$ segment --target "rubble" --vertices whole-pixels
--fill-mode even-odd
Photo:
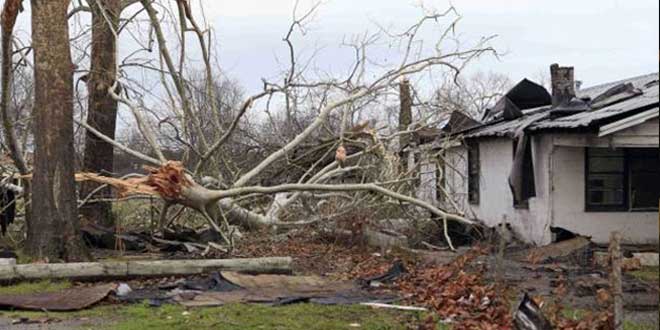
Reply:
[[[640,262],[641,266],[646,267],[659,267],[660,265],[660,255],[657,253],[633,253],[633,257],[640,260]]]
[[[587,237],[578,237],[576,238],[545,246],[522,251],[514,256],[515,260],[525,261],[537,264],[561,261],[584,252],[592,243]]]
[[[518,308],[515,313],[514,322],[516,330],[553,330],[549,320],[545,317],[539,305],[529,297],[526,293],[520,303]]]

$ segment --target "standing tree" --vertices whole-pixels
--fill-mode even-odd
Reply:
[[[89,94],[87,124],[110,138],[115,138],[117,111],[117,102],[108,91],[116,79],[117,60],[116,55],[117,42],[114,34],[118,27],[122,4],[120,0],[89,1],[92,14],[92,33],[91,66],[87,81]],[[114,149],[112,145],[104,141],[88,131],[85,140],[85,150],[83,164],[84,171],[90,172],[112,174],[114,167]],[[83,206],[80,211],[86,219],[108,227],[114,225],[111,202],[98,202]],[[83,183],[81,191],[83,197],[100,189],[95,197],[108,198],[112,194],[109,187],[99,188],[97,184],[91,183]]]
[[[32,0],[32,33],[34,53],[35,89],[35,104],[33,112],[35,123],[35,156],[32,197],[33,212],[28,224],[27,252],[35,258],[52,260],[80,260],[86,258],[86,251],[79,232],[76,191],[74,177],[73,114],[73,67],[70,50],[67,9],[71,0]]]

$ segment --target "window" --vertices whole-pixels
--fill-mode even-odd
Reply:
[[[633,210],[658,210],[658,204],[660,196],[660,162],[658,149],[633,149],[628,152],[629,181],[630,183],[630,208]]]
[[[586,211],[646,211],[657,210],[660,197],[660,188],[658,184],[660,180],[660,165],[658,149],[624,149],[614,150],[599,148],[588,148],[587,153],[586,172]]]
[[[468,193],[469,203],[477,206],[480,202],[480,185],[479,181],[480,177],[480,152],[478,143],[468,143]]]

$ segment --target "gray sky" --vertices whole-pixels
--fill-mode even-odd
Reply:
[[[484,59],[472,64],[470,71],[491,71],[506,74],[515,81],[525,77],[538,78],[541,72],[547,72],[551,63],[576,66],[576,77],[588,86],[631,76],[658,71],[659,29],[659,2],[655,0],[555,0],[551,1],[529,0],[457,0],[452,2],[463,17],[457,30],[461,39],[469,42],[488,35],[499,35],[492,44],[504,55],[501,59]],[[294,0],[201,0],[205,7],[207,16],[216,31],[220,49],[220,62],[227,73],[237,79],[251,92],[261,87],[261,78],[275,76],[281,67],[277,60],[286,61],[286,47],[282,40],[291,18]],[[396,29],[406,27],[417,20],[422,11],[416,5],[420,1],[402,0],[325,0],[304,39],[296,39],[307,54],[319,49],[318,65],[329,70],[342,69],[343,61],[350,59],[350,53],[339,47],[343,39],[367,31],[377,31],[376,23]],[[425,0],[424,5],[429,8],[447,9],[448,1]],[[311,1],[301,0],[301,11],[308,7]]]

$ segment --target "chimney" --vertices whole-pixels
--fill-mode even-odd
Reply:
[[[552,104],[554,108],[569,103],[572,99],[576,97],[576,84],[574,76],[574,67],[560,67],[559,64],[553,64],[551,67],[552,93]]]

